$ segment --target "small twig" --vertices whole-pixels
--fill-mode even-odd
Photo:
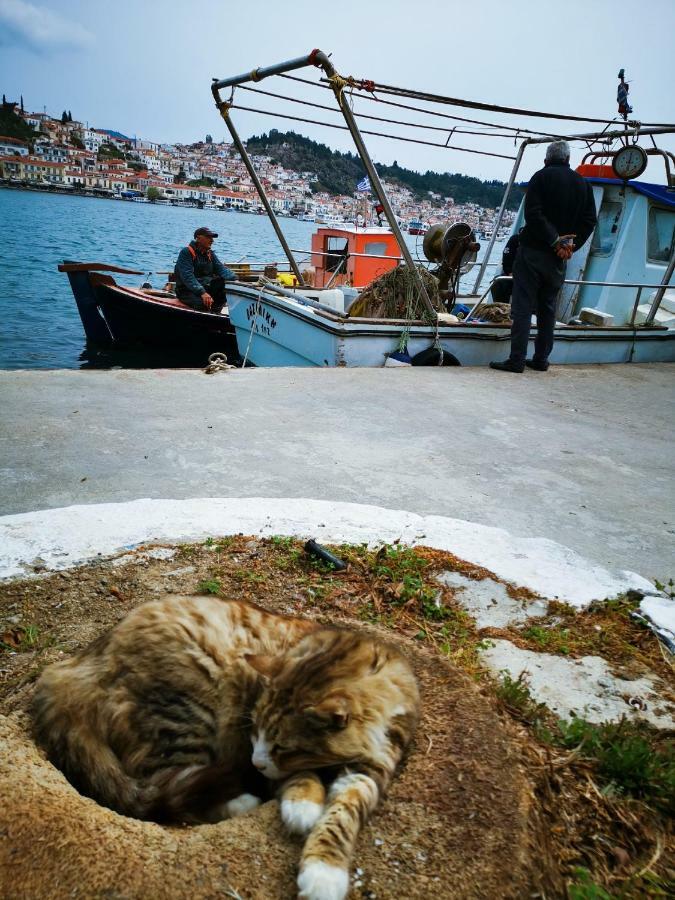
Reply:
[[[647,864],[639,871],[635,877],[639,878],[652,869],[662,854],[662,845],[660,835],[657,833],[656,843],[657,843],[655,852]]]

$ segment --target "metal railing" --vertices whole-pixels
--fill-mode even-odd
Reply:
[[[617,288],[637,288],[631,316],[628,325],[633,326],[643,289],[652,289],[657,290],[657,295],[653,301],[648,314],[643,325],[650,325],[660,304],[663,294],[670,287],[675,287],[664,281],[659,284],[647,284],[631,282],[613,282],[591,281],[576,279],[566,279],[562,284],[595,286]],[[513,276],[502,275],[495,278],[480,297],[478,301],[466,316],[466,321],[473,316],[482,304],[494,284],[498,281],[513,281]],[[669,266],[670,272],[666,272],[666,276],[672,276],[672,265]]]

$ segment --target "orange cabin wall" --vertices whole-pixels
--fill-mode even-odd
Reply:
[[[610,165],[586,164],[577,166],[576,171],[583,176],[587,178],[602,178],[617,179],[617,177]]]
[[[335,286],[346,284],[356,287],[363,287],[376,278],[397,266],[401,255],[399,247],[394,235],[388,231],[379,234],[344,231],[338,228],[321,228],[312,235],[312,252],[311,263],[315,270],[315,287],[324,287],[330,280],[333,274],[325,269],[326,257],[320,254],[326,251],[327,237],[347,238],[348,242],[348,253],[365,253],[366,243],[386,243],[386,257],[358,257],[352,256],[348,259],[345,273],[340,273],[333,282]]]

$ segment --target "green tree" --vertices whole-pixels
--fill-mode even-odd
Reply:
[[[68,118],[67,113],[65,110],[62,113],[61,120],[62,124],[64,124],[68,122]]]
[[[163,197],[161,190],[154,186],[148,186],[146,193],[147,199],[152,202]]]

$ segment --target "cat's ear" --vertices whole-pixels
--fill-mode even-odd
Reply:
[[[347,698],[340,694],[331,694],[316,704],[305,707],[301,712],[315,727],[344,729],[349,724],[350,712]]]
[[[266,655],[245,654],[245,658],[248,664],[260,674],[267,679],[273,679],[280,671],[283,665],[283,658]]]

